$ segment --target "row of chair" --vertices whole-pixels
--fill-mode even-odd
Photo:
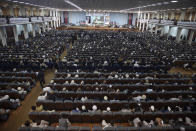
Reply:
[[[47,86],[60,91],[64,88],[69,91],[77,91],[79,87],[80,88],[84,91],[95,91],[97,87],[100,91],[100,89],[103,91],[110,89],[115,89],[115,90],[119,89],[119,91],[123,91],[127,89],[131,91],[146,91],[147,89],[160,90],[170,91],[189,90],[190,86],[192,89],[192,90],[196,91],[196,85],[194,84],[176,84],[178,85],[170,84],[155,84],[151,85],[137,84],[139,85],[133,84],[89,84],[77,85],[61,84],[57,83],[55,84],[49,83],[49,84],[45,86]],[[1,87],[1,83],[0,85]]]
[[[138,102],[134,101],[126,101],[128,100],[120,101],[112,101],[114,102],[107,101],[103,101],[101,102],[97,100],[89,100],[85,101],[77,100],[71,101],[73,100],[64,100],[66,101],[60,100],[53,101],[51,100],[40,100],[36,101],[36,103],[37,106],[43,105],[43,108],[46,110],[63,110],[70,111],[77,108],[75,107],[77,107],[81,109],[82,105],[86,105],[86,109],[92,109],[92,105],[96,105],[98,109],[105,110],[106,110],[107,107],[110,107],[112,111],[113,110],[120,110],[126,107],[127,108],[133,108],[140,107],[144,109],[144,110],[148,110],[149,108],[149,107],[153,105],[155,108],[156,109],[160,109],[167,106],[174,107],[178,106],[181,107],[185,107],[190,105],[188,104],[196,104],[196,101],[191,100],[173,101],[167,101],[169,100],[164,101],[158,100],[160,101],[140,101],[141,106],[138,106]]]
[[[34,72],[28,73],[30,72],[0,72],[1,76],[3,75],[8,77],[9,76],[13,76],[17,77],[15,76],[20,77],[30,77],[34,79],[36,79],[36,73]]]
[[[178,98],[180,96],[185,99],[185,98],[189,98],[190,94],[193,98],[196,98],[196,93],[192,91],[174,91],[156,92],[134,92],[130,93],[126,92],[116,92],[98,91],[75,91],[77,92],[71,91],[53,91],[53,93],[52,95],[58,98],[60,98],[64,100],[75,99],[79,99],[86,96],[88,99],[92,99],[103,100],[104,96],[107,96],[108,98],[108,100],[127,100],[128,98],[130,99],[134,97],[140,96],[142,95],[146,95],[146,98],[144,99],[149,99],[149,100],[153,99],[153,100],[158,98],[163,99]],[[129,98],[130,96],[131,98]]]
[[[44,128],[38,127],[20,127],[19,130],[20,131],[179,131],[180,129],[180,127],[171,127],[173,126],[165,127],[157,127],[159,126],[155,127],[127,127],[123,126],[107,127],[103,129],[101,126],[94,126],[93,125],[92,130],[91,129],[90,127],[86,127],[82,126],[81,127],[77,126],[69,126],[68,128],[62,127],[55,127],[49,126],[47,127],[42,127]],[[186,131],[195,131],[196,129],[196,127],[192,126],[182,126],[184,127]]]
[[[105,120],[106,122],[113,123],[127,123],[135,118],[139,117],[140,119],[148,121],[153,120],[158,117],[163,119],[163,121],[169,119],[178,120],[178,118],[182,118],[189,117],[194,121],[195,120],[196,112],[153,112],[143,112],[145,113],[137,112],[133,112],[135,113],[129,112],[87,112],[67,112],[63,111],[65,112],[30,112],[29,114],[29,118],[34,121],[45,120],[51,123],[57,123],[60,118],[60,115],[63,114],[68,118],[71,123],[101,123],[102,120]]]
[[[33,80],[31,77],[0,77],[0,81],[3,82],[11,82],[16,81],[20,82],[27,81],[34,83],[36,82],[34,81]]]
[[[140,83],[138,82],[145,83],[146,81],[147,80],[142,78],[128,79],[113,79],[97,78],[55,78],[53,79],[55,83],[65,83],[67,80],[69,83],[73,80],[77,83],[79,83],[83,81],[85,82],[83,83],[94,84],[96,82],[101,83],[112,84],[117,83],[115,84],[119,83],[123,84]],[[187,84],[191,81],[190,80],[189,78],[180,78],[182,79],[176,78],[162,78],[160,79],[151,79],[147,81],[150,83],[159,84],[167,82],[176,83],[182,83]]]
[[[99,77],[99,78],[101,77],[108,78],[108,76],[112,76],[114,77],[115,75],[122,76],[129,75],[128,79],[129,78],[137,77],[140,78],[150,77],[163,78],[177,78],[179,77],[178,74],[166,74],[150,73],[137,73],[139,74],[133,73],[111,73],[99,72],[95,73],[91,72],[68,72],[70,73],[66,72],[56,72],[55,74],[56,78],[62,77],[66,77],[69,75],[67,74],[72,75],[69,77],[74,77],[76,75],[81,78],[82,77],[87,78],[91,77],[89,78]],[[184,74],[183,77],[185,77]]]

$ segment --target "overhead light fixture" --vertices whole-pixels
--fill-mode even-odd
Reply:
[[[170,2],[175,3],[179,1],[173,0]]]
[[[165,5],[170,3],[168,2],[163,2],[164,5],[165,3]]]
[[[162,3],[158,3],[155,5],[162,5]]]
[[[152,5],[146,5],[147,7]]]
[[[81,11],[84,10],[78,6],[70,1],[68,0],[64,0],[65,2],[75,7]]]

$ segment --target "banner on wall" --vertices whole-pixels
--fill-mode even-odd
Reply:
[[[131,25],[132,25],[132,23],[133,13],[129,13],[128,16],[128,24]]]
[[[64,14],[65,18],[64,19],[64,23],[67,24],[68,24],[68,22],[69,16],[67,11],[65,11]]]

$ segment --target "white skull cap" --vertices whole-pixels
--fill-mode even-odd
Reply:
[[[18,87],[17,90],[20,91],[21,89],[21,87]]]
[[[146,95],[142,95],[142,99],[146,99]]]
[[[104,100],[108,100],[108,97],[106,96],[104,96]]]
[[[92,107],[93,111],[97,110],[97,106],[96,105],[92,105],[94,106]]]
[[[82,109],[82,110],[86,110],[86,108],[83,104]]]
[[[155,110],[154,106],[152,106],[150,107],[153,112]]]

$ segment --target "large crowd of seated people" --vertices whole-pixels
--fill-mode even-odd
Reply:
[[[139,32],[130,32],[96,31],[88,31],[90,32],[82,31],[84,32],[79,32],[77,36],[79,40],[72,46],[72,50],[69,51],[68,56],[64,58],[60,64],[59,62],[59,69],[87,69],[94,70],[103,68],[109,71],[116,70],[121,71],[119,70],[128,71],[142,71],[148,71],[153,70],[160,71],[161,68],[163,72],[166,71],[172,66],[180,66],[186,64],[190,67],[195,63],[195,49],[193,46],[183,43],[179,44],[174,42],[170,40],[166,40],[157,35],[152,34],[147,32],[143,33]]]
[[[8,47],[4,47],[0,48],[0,59],[1,57],[0,63],[1,61],[0,68],[2,70],[7,70],[12,71],[14,68],[31,71],[36,71],[41,69],[42,68],[52,68],[56,66],[58,64],[56,64],[60,57],[60,55],[69,44],[72,38],[69,34],[70,33],[66,33],[63,35],[64,33],[56,33],[55,31],[51,31],[39,37],[30,38],[24,41],[22,41],[18,44],[14,46]]]
[[[41,36],[36,37],[34,38],[30,38],[24,41],[20,41],[17,45],[13,46],[0,47],[0,85],[1,89],[0,90],[0,121],[6,121],[11,111],[21,105],[21,101],[25,99],[25,97],[31,90],[35,85],[35,83],[38,78],[40,70],[44,71],[46,69],[51,69],[56,68],[59,58],[61,54],[69,45],[72,39],[72,34],[74,33],[69,33],[69,31],[64,31],[58,32],[54,30],[49,31],[51,32],[47,32]]]
[[[71,48],[66,56],[58,63],[54,78],[43,89],[43,91],[38,98],[35,106],[32,106],[32,110],[29,114],[30,121],[28,120],[18,129],[22,131],[34,130],[39,131],[96,131],[150,131],[154,130],[159,131],[163,130],[170,131],[192,131],[196,130],[196,121],[195,116],[196,106],[195,79],[181,73],[169,74],[168,71],[171,67],[183,64],[187,64],[191,67],[195,58],[195,49],[191,45],[183,44],[178,44],[173,41],[164,39],[157,35],[154,35],[148,32],[130,32],[98,31],[75,31],[76,40],[72,42]]]

